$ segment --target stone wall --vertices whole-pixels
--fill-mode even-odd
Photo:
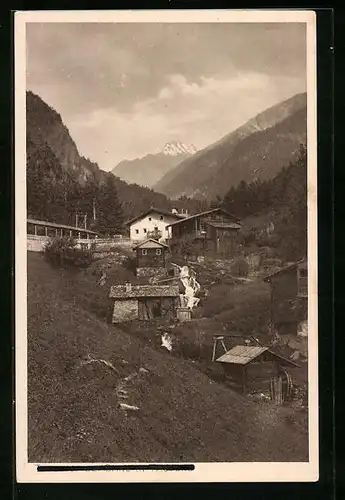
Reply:
[[[112,323],[118,323],[133,320],[138,318],[138,299],[126,299],[124,300],[115,300],[114,305]]]
[[[28,235],[27,238],[27,249],[28,251],[39,252],[43,252],[45,244],[49,241],[49,238],[44,236],[40,236]]]
[[[168,273],[166,268],[160,267],[154,268],[156,267],[138,267],[136,273],[138,277],[151,277],[164,278],[168,276]]]

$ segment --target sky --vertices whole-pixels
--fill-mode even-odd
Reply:
[[[202,149],[234,130],[263,110],[300,92],[306,91],[306,29],[303,23],[249,23],[184,24],[174,23],[27,23],[27,89],[37,94],[60,114],[78,148],[80,154],[98,163],[103,170],[112,170],[121,160],[135,158],[160,151],[167,142],[178,140]]]

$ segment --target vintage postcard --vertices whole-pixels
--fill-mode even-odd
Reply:
[[[15,13],[15,178],[16,298],[16,470],[18,482],[277,482],[318,480],[318,394],[316,40],[316,19],[314,11],[145,10],[141,11],[20,11]]]

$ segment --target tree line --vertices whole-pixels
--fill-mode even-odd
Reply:
[[[274,231],[271,236],[266,238],[266,243],[277,248],[280,254],[287,259],[296,259],[306,255],[307,247],[307,151],[306,146],[302,144],[295,160],[285,167],[272,179],[265,181],[258,180],[251,183],[241,182],[236,188],[231,187],[219,204],[224,208],[240,218],[269,213],[274,224]],[[256,237],[253,232],[253,240]]]
[[[108,235],[122,233],[125,229],[124,222],[146,211],[152,206],[170,211],[174,208],[187,210],[191,214],[208,209],[208,203],[188,198],[184,196],[176,200],[170,200],[166,196],[151,189],[134,184],[128,184],[112,174],[101,171],[96,163],[82,157],[77,169],[63,168],[48,144],[44,142],[38,146],[27,134],[27,199],[28,217],[58,223],[75,226],[77,217],[80,225],[84,223],[86,214],[87,228],[94,230],[103,235]],[[81,181],[81,165],[88,174]]]
[[[63,169],[48,145],[44,144],[39,148],[28,139],[27,146],[27,197],[28,217],[69,225],[75,226],[77,217],[81,228],[86,214],[86,227],[102,234],[114,234],[122,231],[124,218],[124,214],[117,193],[115,178],[110,174],[104,176],[103,182],[99,182],[91,175],[81,184],[77,173],[69,169]]]

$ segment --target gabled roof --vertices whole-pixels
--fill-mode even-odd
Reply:
[[[170,284],[171,285],[131,285],[127,287],[124,285],[116,285],[111,287],[109,297],[117,299],[123,299],[153,297],[179,297],[179,286]]]
[[[126,225],[129,225],[135,222],[140,219],[145,217],[149,214],[153,212],[160,213],[158,214],[169,216],[176,219],[177,220],[181,219],[185,219],[186,217],[180,215],[169,211],[168,210],[152,207],[143,213],[133,218],[126,222]]]
[[[281,365],[286,364],[292,366],[299,366],[298,364],[276,353],[267,347],[261,346],[247,346],[239,345],[234,347],[226,353],[216,360],[217,362],[233,364],[245,365],[247,364],[265,352],[267,352],[274,357],[278,358],[282,361]]]
[[[275,277],[288,271],[290,271],[295,268],[300,264],[306,263],[307,265],[307,260],[308,259],[304,258],[296,262],[292,263],[281,269],[267,276],[262,279],[266,282],[269,282],[272,277]]]
[[[180,218],[182,219],[168,225],[167,227],[173,226],[182,222],[213,213],[217,212],[221,212],[230,217],[234,219],[234,221],[239,222],[239,219],[225,210],[221,208],[214,208],[216,209],[212,209],[202,212],[198,213],[188,217]]]
[[[88,229],[72,226],[59,224],[51,222],[46,221],[42,221],[28,218],[27,221],[28,224],[31,224],[40,226],[44,226],[50,228],[58,228],[62,229],[78,231],[91,234],[97,234],[96,232]]]
[[[151,238],[141,241],[141,242],[133,247],[133,250],[137,250],[136,249],[141,247],[143,248],[147,247],[148,248],[160,247],[169,248],[169,246],[165,244]]]
[[[216,361],[220,362],[227,363],[239,364],[244,365],[251,361],[263,353],[263,352],[268,351],[268,347],[254,346],[245,346],[239,345],[234,347],[229,351],[216,360]]]

